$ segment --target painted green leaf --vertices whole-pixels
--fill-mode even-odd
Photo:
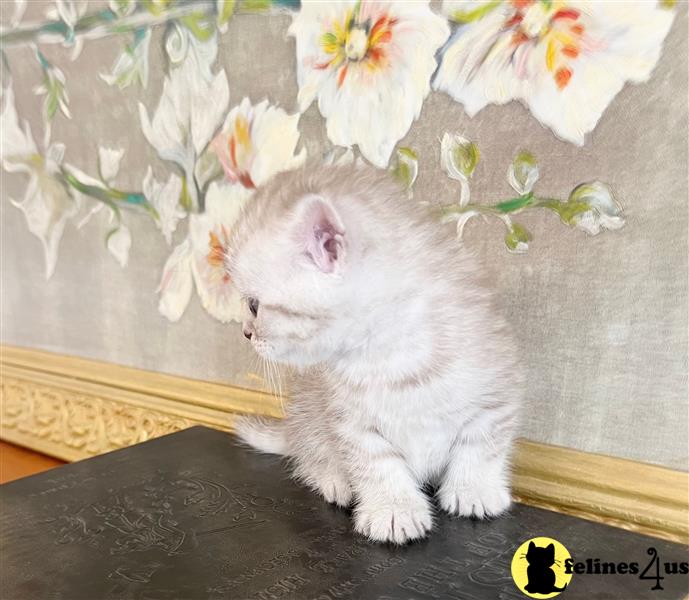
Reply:
[[[56,114],[59,104],[58,94],[56,93],[55,88],[50,88],[45,102],[47,119],[52,120]]]
[[[187,181],[186,177],[182,177],[182,186],[179,201],[180,206],[187,212],[191,212],[193,206],[193,202],[188,190]]]
[[[449,18],[455,22],[464,24],[476,21],[484,17],[498,7],[502,2],[502,0],[492,0],[471,10],[457,10],[452,13]]]

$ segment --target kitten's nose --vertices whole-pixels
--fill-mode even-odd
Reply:
[[[243,333],[244,337],[248,340],[251,340],[252,338],[252,333],[248,331],[244,330]]]

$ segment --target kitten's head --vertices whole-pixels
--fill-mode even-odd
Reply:
[[[228,251],[227,266],[230,275],[245,301],[244,334],[261,356],[298,367],[304,367],[326,361],[339,349],[347,336],[342,317],[342,308],[352,289],[349,281],[351,240],[350,232],[333,201],[335,179],[355,172],[332,169],[328,173],[303,171],[279,175],[252,198],[239,220]]]

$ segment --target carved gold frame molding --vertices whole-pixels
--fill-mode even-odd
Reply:
[[[135,369],[112,364],[17,347],[0,346],[0,438],[69,461],[79,460],[199,424],[231,432],[234,415],[250,413],[281,417],[280,401],[266,393]],[[689,543],[689,474],[647,464],[520,440],[515,457],[513,488],[515,499],[525,503],[683,543]]]

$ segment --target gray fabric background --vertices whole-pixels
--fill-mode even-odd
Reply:
[[[415,148],[421,160],[415,198],[444,202],[456,200],[457,186],[442,173],[439,164],[439,139],[445,131],[461,133],[478,143],[483,155],[472,184],[472,198],[487,203],[511,197],[505,174],[514,152],[525,147],[536,155],[542,168],[538,192],[564,198],[577,183],[598,179],[610,184],[626,210],[626,228],[594,237],[564,227],[553,213],[528,214],[520,219],[535,236],[527,256],[509,255],[504,248],[502,224],[473,220],[464,232],[467,245],[486,257],[503,306],[521,342],[529,389],[522,434],[530,439],[688,470],[687,299],[688,106],[687,7],[683,2],[650,83],[624,87],[582,149],[560,141],[519,104],[487,108],[471,120],[446,94],[430,93],[421,116],[401,144]],[[170,249],[149,219],[131,214],[127,220],[133,239],[129,266],[122,270],[104,248],[105,214],[81,231],[68,224],[62,241],[56,273],[49,282],[44,279],[41,243],[28,232],[23,215],[8,203],[8,197],[22,198],[24,178],[2,172],[1,341],[200,379],[253,387],[262,385],[253,374],[255,362],[236,325],[222,326],[203,311],[195,295],[180,323],[170,324],[157,311],[156,286]],[[74,119],[55,118],[52,139],[67,144],[66,160],[95,175],[98,145],[127,148],[117,185],[139,190],[147,164],[155,165],[160,180],[166,171],[141,133],[137,105],[140,100],[152,111],[156,105],[165,75],[160,27],[151,44],[151,75],[147,90],[110,88],[96,76],[109,69],[121,46],[116,38],[88,42],[77,62],[69,63],[68,51],[57,46],[44,50],[66,73]],[[285,37],[289,16],[241,15],[231,21],[228,32],[221,36],[218,65],[227,69],[232,107],[247,94],[255,103],[266,97],[290,111],[297,110],[294,41]],[[30,121],[37,141],[41,136],[40,99],[30,91],[41,75],[29,49],[10,49],[7,56],[14,70],[18,112]],[[311,155],[321,153],[328,147],[323,120],[313,105],[301,120],[302,140]],[[187,228],[182,223],[175,239],[182,240]],[[29,13],[41,14],[35,3],[29,3]]]

